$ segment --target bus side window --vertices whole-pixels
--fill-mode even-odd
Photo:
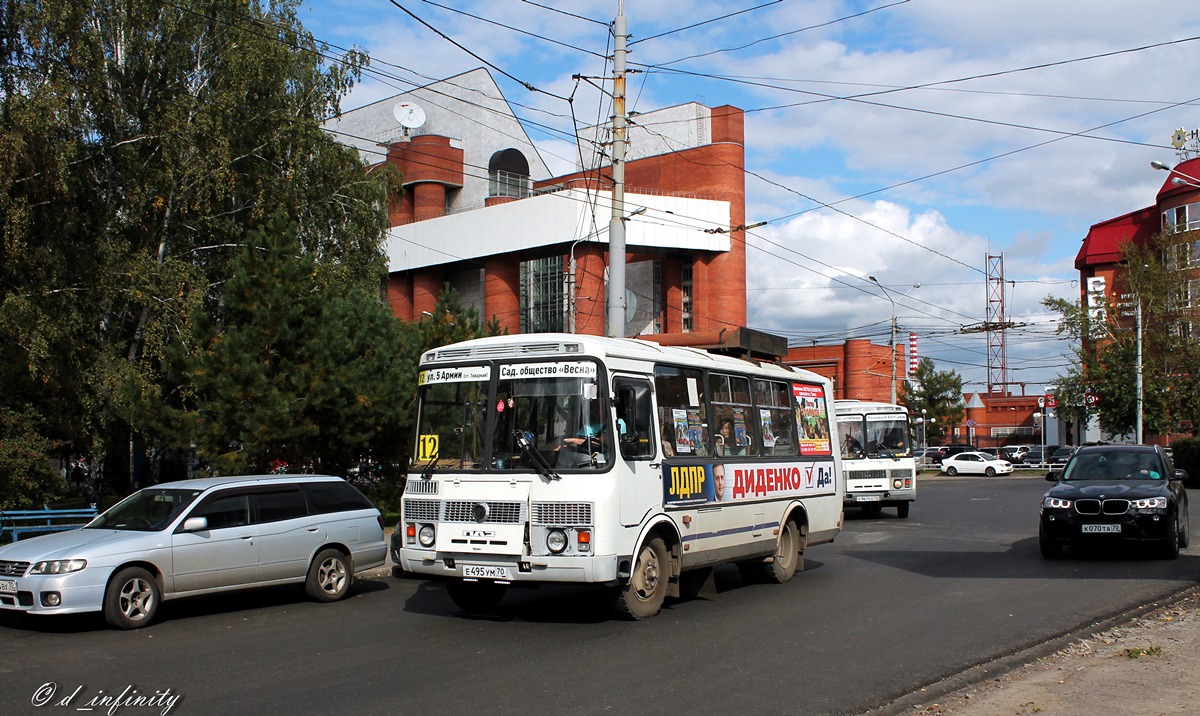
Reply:
[[[643,460],[652,458],[656,452],[653,440],[653,411],[650,384],[646,381],[623,378],[616,378],[615,384],[618,437],[622,457],[628,460]]]

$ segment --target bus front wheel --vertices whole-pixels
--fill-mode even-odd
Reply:
[[[668,552],[664,541],[656,536],[643,544],[637,555],[629,583],[621,588],[615,606],[618,614],[629,619],[638,620],[649,618],[658,614],[665,600],[670,571]]]

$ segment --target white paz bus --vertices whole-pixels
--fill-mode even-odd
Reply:
[[[734,562],[746,577],[784,583],[802,568],[806,547],[832,541],[842,526],[842,483],[836,430],[831,430],[831,384],[819,375],[772,363],[635,340],[564,334],[529,334],[472,340],[425,352],[420,365],[415,457],[402,500],[402,567],[409,572],[446,578],[451,598],[467,611],[485,611],[497,605],[510,584],[585,583],[615,587],[617,612],[637,620],[657,614],[667,596],[683,596],[714,564]]]
[[[879,513],[883,507],[895,507],[900,518],[908,518],[911,504],[916,498],[916,460],[911,437],[908,410],[903,406],[888,403],[852,400],[837,400],[835,404],[836,420],[846,485],[844,499],[845,507],[858,507],[868,513]]]

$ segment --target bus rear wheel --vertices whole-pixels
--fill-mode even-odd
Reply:
[[[660,612],[666,596],[670,570],[668,553],[664,541],[656,536],[643,544],[636,558],[629,583],[620,589],[615,606],[616,611],[620,616],[634,620],[641,620],[655,616]]]
[[[764,565],[764,575],[765,581],[773,583],[783,583],[789,581],[797,571],[803,569],[803,549],[802,538],[799,528],[794,520],[789,519],[781,532],[774,557],[770,564]]]
[[[803,570],[804,538],[796,522],[789,519],[780,534],[775,553],[769,560],[746,560],[737,562],[737,567],[743,579],[749,583],[782,583],[790,580],[796,572]]]

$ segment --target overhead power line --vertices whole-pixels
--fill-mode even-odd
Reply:
[[[515,76],[469,49],[440,30],[430,24],[403,6],[396,0],[387,0],[394,6],[425,27],[464,52],[532,92],[539,92],[563,101],[569,101],[568,99],[545,90],[540,89],[530,83]]]

